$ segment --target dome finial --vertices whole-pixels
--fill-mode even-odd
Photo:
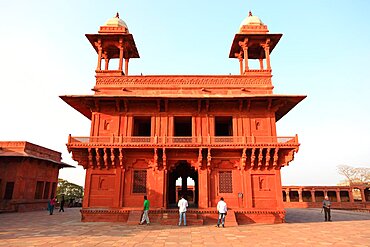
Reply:
[[[115,17],[118,18],[119,18],[119,13],[117,12]]]
[[[249,16],[253,16],[251,10],[249,12]]]

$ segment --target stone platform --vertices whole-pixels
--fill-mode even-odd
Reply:
[[[0,246],[66,246],[70,247],[77,246],[146,246],[150,247],[163,246],[339,246],[354,246],[358,247],[365,246],[370,246],[370,214],[366,213],[337,210],[332,211],[333,222],[323,222],[323,215],[320,213],[321,209],[287,209],[286,224],[251,224],[232,227],[218,228],[212,225],[179,227],[175,225],[160,225],[156,223],[149,225],[129,225],[125,223],[81,222],[80,208],[67,208],[64,213],[55,212],[53,216],[48,215],[47,211],[40,211],[20,213],[6,213],[0,214]]]
[[[93,208],[91,209],[81,209],[81,221],[86,222],[117,222],[126,223],[130,225],[135,225],[140,221],[142,210],[138,208],[107,209],[106,209]],[[261,210],[239,209],[235,210],[229,209],[226,218],[229,226],[233,226],[254,223],[266,223],[270,224],[275,223],[284,223],[285,211],[283,210]],[[204,209],[199,209],[189,208],[187,212],[188,225],[203,225],[216,224],[218,218],[218,214],[216,208]],[[178,209],[151,209],[149,214],[151,222],[163,225],[174,225],[178,220]]]

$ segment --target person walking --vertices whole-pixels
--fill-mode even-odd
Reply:
[[[325,196],[325,198],[322,203],[323,203],[323,207],[325,216],[325,221],[331,221],[331,202],[328,197],[329,196]]]
[[[218,216],[217,227],[219,227],[221,222],[222,226],[224,228],[225,218],[227,214],[227,205],[224,201],[224,198],[222,197],[221,196],[220,200],[217,205],[217,210],[219,215]]]
[[[54,208],[56,203],[56,199],[55,197],[51,197],[49,201],[48,202],[48,206],[49,214],[52,215],[53,213]]]
[[[186,223],[186,213],[188,205],[188,201],[183,197],[185,196],[181,196],[181,198],[178,203],[179,211],[179,221],[178,226],[181,226],[181,222],[183,221],[184,226],[188,225]]]
[[[149,201],[147,198],[147,196],[144,196],[143,212],[141,222],[138,224],[142,225],[146,220],[146,224],[149,225],[150,223],[148,215],[150,202]]]
[[[60,203],[60,207],[59,212],[63,211],[64,213],[64,207],[65,201],[64,194],[62,194]]]

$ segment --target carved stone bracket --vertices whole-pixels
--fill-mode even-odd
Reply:
[[[166,150],[167,149],[163,148],[163,153],[162,157],[163,169],[166,170],[167,170],[167,159]]]
[[[246,157],[247,159],[246,150],[248,149],[244,148],[242,152],[241,160],[240,162],[242,170],[245,170],[246,166]]]
[[[210,169],[211,167],[211,158],[212,160],[211,154],[211,150],[212,149],[208,148],[207,159],[207,169]]]
[[[203,157],[202,152],[202,148],[199,148],[198,157],[198,162],[197,166],[198,164],[198,169],[201,169],[202,167]]]

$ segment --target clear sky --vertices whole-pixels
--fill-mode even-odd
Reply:
[[[164,0],[160,1],[146,0],[109,1],[75,0],[53,1],[27,0],[0,0],[0,47],[1,51],[0,68],[0,140],[24,140],[62,152],[64,162],[76,165],[66,149],[68,134],[75,136],[89,136],[90,121],[61,100],[59,95],[92,94],[97,55],[85,37],[84,33],[97,33],[99,27],[118,11],[133,35],[141,58],[130,60],[130,74],[238,74],[239,66],[237,60],[228,58],[231,42],[241,23],[250,10],[267,25],[271,33],[283,33],[283,37],[270,56],[273,75],[274,93],[307,95],[307,98],[278,122],[278,136],[292,136],[298,134],[301,145],[294,161],[282,169],[282,185],[336,185],[342,178],[336,171],[336,165],[343,164],[359,167],[370,167],[370,103],[368,95],[370,91],[370,14],[370,0],[274,0],[256,1],[236,0],[230,1],[192,0],[182,1]],[[60,177],[81,185],[84,183],[84,170],[80,167],[74,169],[62,169]]]

